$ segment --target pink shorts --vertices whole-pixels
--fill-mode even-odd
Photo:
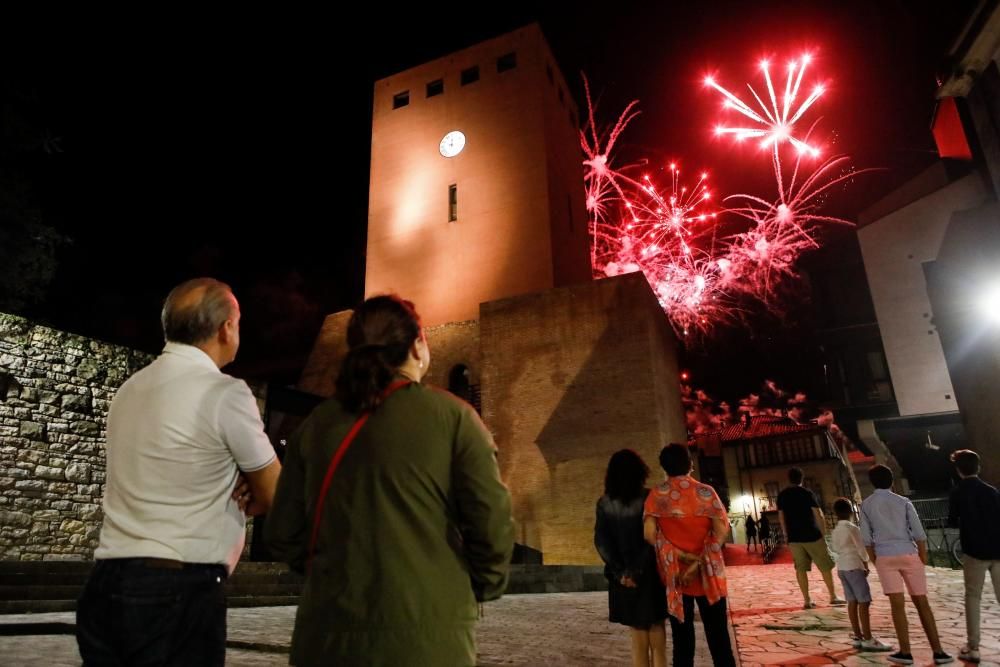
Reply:
[[[886,595],[908,593],[912,596],[927,596],[927,588],[925,567],[917,554],[907,554],[892,556],[878,556],[875,565],[883,591]]]

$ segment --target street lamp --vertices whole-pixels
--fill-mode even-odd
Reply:
[[[986,287],[976,300],[976,304],[981,314],[988,320],[994,324],[1000,325],[1000,282],[994,282]]]

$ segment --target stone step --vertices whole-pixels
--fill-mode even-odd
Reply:
[[[227,603],[229,607],[255,607],[278,606],[293,606],[298,604],[299,600],[299,596],[240,596],[236,597],[227,597]]]
[[[49,586],[43,585],[0,585],[0,601],[35,600],[65,600],[78,598],[83,588],[83,584],[74,586],[60,585]]]
[[[75,611],[76,607],[76,599],[70,600],[0,600],[0,614],[13,614],[34,613],[57,612]]]
[[[93,561],[0,561],[0,575],[15,575],[19,574],[32,575],[53,573],[58,574],[88,574],[93,566]]]
[[[61,611],[73,611],[93,563],[78,563],[56,562],[43,563],[2,562],[0,566],[0,614]],[[230,606],[239,607],[289,605],[297,604],[304,579],[281,563],[240,563],[235,575],[227,582],[227,599]],[[568,566],[522,565],[511,565],[511,577],[507,594],[577,592],[607,590],[607,584],[600,566]]]
[[[86,581],[90,572],[85,573],[63,574],[56,573],[50,574],[6,574],[0,573],[0,586],[43,586],[52,585],[56,586],[65,585],[71,585],[82,586]]]

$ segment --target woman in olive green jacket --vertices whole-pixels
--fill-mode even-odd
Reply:
[[[513,541],[510,495],[499,478],[492,438],[473,409],[452,395],[419,384],[429,365],[429,352],[413,305],[390,295],[368,299],[352,316],[347,332],[349,351],[337,380],[336,397],[318,406],[289,441],[274,503],[266,521],[265,539],[274,556],[307,573],[292,640],[291,664],[300,665],[449,667],[475,665],[476,602],[499,598],[506,586]],[[332,458],[341,448],[345,451],[337,464],[314,531],[315,512]],[[344,439],[365,412],[371,414],[344,450]]]

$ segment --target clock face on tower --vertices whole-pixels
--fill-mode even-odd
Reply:
[[[440,154],[446,158],[450,158],[456,156],[464,149],[466,142],[466,137],[462,132],[457,130],[447,133],[441,141],[439,147]]]

